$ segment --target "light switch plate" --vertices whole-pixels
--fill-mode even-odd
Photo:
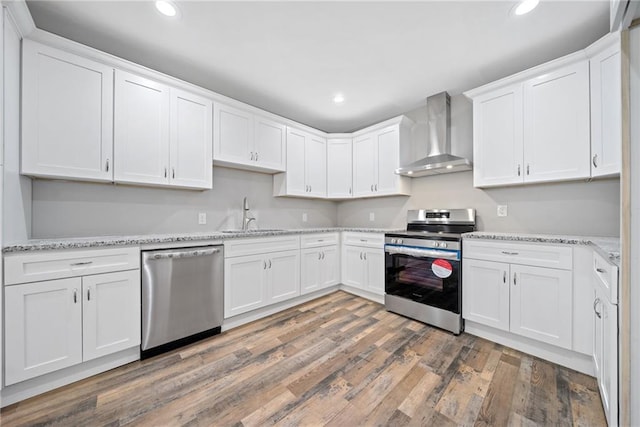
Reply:
[[[497,208],[497,216],[500,217],[506,217],[508,214],[508,209],[507,205],[498,205]]]
[[[302,213],[302,220],[303,222],[307,222],[308,220],[308,216],[306,212]]]
[[[371,221],[375,221],[375,214],[374,212],[370,212],[369,215],[369,220]]]
[[[207,217],[206,213],[199,213],[198,216],[198,224],[201,225],[205,225],[207,222]]]

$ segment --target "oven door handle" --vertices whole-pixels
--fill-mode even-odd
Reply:
[[[423,258],[438,258],[454,260],[459,260],[459,254],[457,251],[455,252],[433,250],[417,248],[398,246],[385,246],[385,252],[392,254],[399,254]]]

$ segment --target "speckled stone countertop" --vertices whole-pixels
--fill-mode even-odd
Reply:
[[[236,231],[216,231],[201,233],[187,233],[144,235],[118,236],[105,236],[93,237],[28,240],[24,242],[6,245],[1,252],[8,253],[47,250],[54,250],[134,245],[144,245],[166,243],[195,242],[202,241],[222,241],[236,238],[263,237],[297,234],[305,234],[335,232],[346,231],[379,233],[399,231],[395,229],[334,227],[325,228],[293,229],[274,229],[252,230],[248,232]]]
[[[463,238],[499,240],[510,241],[544,243],[581,245],[592,245],[604,256],[609,258],[609,260],[620,267],[620,239],[617,237],[577,236],[557,235],[545,235],[492,232],[473,232],[463,234]]]

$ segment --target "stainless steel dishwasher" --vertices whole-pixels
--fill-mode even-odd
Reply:
[[[142,251],[142,340],[141,345],[142,357],[149,357],[197,340],[220,333],[223,317],[223,245],[152,251]]]

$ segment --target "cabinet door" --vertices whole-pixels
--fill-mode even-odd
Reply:
[[[602,363],[601,390],[601,394],[606,417],[609,425],[613,426],[618,424],[618,320],[617,306],[610,303],[605,299],[602,305],[603,335],[603,354]]]
[[[254,117],[255,127],[255,157],[256,164],[264,168],[275,171],[286,171],[286,126],[271,120],[257,116]]]
[[[273,303],[290,299],[296,296],[300,295],[300,250],[289,251],[267,254],[267,263],[268,303]]]
[[[287,162],[286,180],[287,184],[287,195],[294,195],[303,196],[308,195],[308,187],[305,181],[305,147],[308,136],[307,134],[294,128],[287,128],[287,142],[286,146],[287,156],[286,162]]]
[[[255,153],[253,147],[253,117],[250,113],[228,106],[216,102],[214,109],[214,159],[233,163],[255,165]]]
[[[309,188],[308,193],[309,196],[325,198],[327,194],[326,186],[327,182],[326,158],[327,154],[326,149],[326,139],[314,136],[310,136],[306,141],[305,152],[305,181]]]
[[[515,333],[564,348],[571,349],[572,341],[572,271],[517,265],[511,264],[511,273],[510,330]]]
[[[319,287],[323,288],[338,284],[340,281],[340,274],[339,265],[340,265],[338,253],[338,246],[321,247],[321,261],[320,280]]]
[[[112,181],[113,137],[112,131],[113,107],[113,68],[24,39],[23,44],[22,121],[22,161],[21,174],[101,181]]]
[[[352,153],[352,139],[329,139],[327,142],[327,198],[348,198],[352,197],[352,170],[353,166]]]
[[[347,285],[363,289],[365,288],[365,277],[366,273],[364,260],[363,256],[365,249],[361,247],[344,245],[343,247],[342,264],[342,282]]]
[[[5,385],[9,385],[77,364],[82,362],[82,329],[81,278],[71,278],[4,287],[5,290]]]
[[[253,255],[234,258],[229,258],[225,259],[224,277],[224,317],[229,318],[239,314],[247,312],[265,305],[267,300],[266,275],[267,262],[262,255]]]
[[[170,184],[177,186],[195,188],[212,189],[212,104],[210,100],[176,89],[171,89],[171,112],[170,165],[171,169]]]
[[[530,80],[524,83],[524,138],[525,182],[540,182],[567,179],[586,178],[590,176],[590,130],[589,85],[589,66],[586,60]]]
[[[364,257],[366,271],[365,276],[365,285],[364,289],[373,293],[380,295],[384,295],[385,289],[384,283],[385,279],[384,262],[385,262],[384,255],[384,251],[381,249],[363,249],[363,259]]]
[[[522,84],[517,84],[490,93],[474,99],[473,107],[474,141],[473,145],[474,155],[474,186],[478,187],[522,183],[524,170],[522,166],[523,158],[523,123],[522,100]]]
[[[116,182],[158,184],[169,184],[169,110],[170,100],[168,87],[157,82],[122,71],[116,69],[115,90],[115,134],[114,149],[115,153],[114,176]]]
[[[377,160],[376,155],[376,144],[375,133],[366,134],[354,139],[353,144],[353,193],[355,197],[362,196],[372,196],[374,191],[374,185],[377,180],[376,176],[377,170],[376,164]]]
[[[621,160],[622,130],[622,112],[621,61],[620,48],[617,44],[594,56],[590,61],[591,115],[591,176],[599,176],[616,175],[620,173]]]
[[[83,360],[86,361],[140,345],[141,317],[140,274],[139,270],[126,271],[82,277],[83,321]]]
[[[323,274],[323,270],[321,267],[321,249],[314,248],[310,249],[301,249],[301,294],[306,294],[320,289],[321,279],[321,275]]]
[[[507,331],[509,330],[510,297],[509,281],[510,273],[509,264],[465,258],[463,264],[463,290],[462,294],[463,310],[463,318],[467,320],[472,321]]]
[[[395,174],[395,170],[400,166],[399,161],[399,127],[396,125],[381,130],[377,132],[377,151],[376,155],[377,161],[375,165],[377,180],[374,184],[375,193],[379,195],[390,194],[396,194],[399,190],[400,175]]]

